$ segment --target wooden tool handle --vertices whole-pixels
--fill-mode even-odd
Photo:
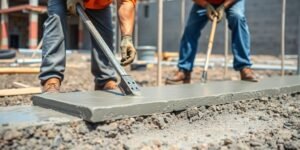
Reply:
[[[212,26],[210,34],[208,46],[206,58],[204,71],[205,70],[206,72],[208,68],[208,64],[211,53],[213,46],[214,39],[217,23],[217,17],[214,17],[213,19]]]

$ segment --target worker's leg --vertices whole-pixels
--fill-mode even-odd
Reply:
[[[197,50],[198,40],[201,34],[201,30],[203,29],[206,24],[208,20],[208,18],[206,15],[206,9],[196,4],[195,3],[191,10],[185,29],[180,43],[179,59],[178,66],[179,70],[181,70],[187,72],[191,72],[193,68],[194,61],[196,54]]]
[[[232,31],[232,50],[234,57],[234,69],[236,70],[240,70],[246,67],[250,67],[252,64],[250,58],[250,35],[248,27],[246,18],[245,17],[245,0],[239,0],[229,8],[226,12],[229,25],[229,27]]]
[[[45,22],[44,25],[43,40],[42,53],[42,57],[41,72],[39,76],[40,79],[42,84],[50,78],[58,78],[61,82],[63,79],[63,73],[65,69],[65,44],[66,10],[66,6],[65,1],[61,0],[48,0],[48,18]]]
[[[102,51],[100,47],[97,46],[96,42],[92,37],[92,47],[93,45],[92,54],[92,60],[91,58],[92,64],[91,71],[95,78],[95,83],[100,86],[106,83],[107,81],[112,80],[117,81],[114,69],[111,64]],[[86,12],[91,19],[93,23],[104,40],[111,50],[113,50],[113,34],[112,19],[110,7],[100,10],[96,10],[86,9]]]

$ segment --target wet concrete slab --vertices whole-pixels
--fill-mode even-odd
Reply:
[[[80,121],[81,119],[62,113],[49,109],[42,108],[37,106],[14,106],[10,107],[0,107],[0,131],[1,129],[14,128],[25,128],[31,126],[35,126],[52,123],[54,124],[63,123],[74,121]]]
[[[149,115],[155,113],[171,112],[186,109],[190,107],[196,107],[206,105],[220,104],[229,103],[235,101],[253,99],[266,96],[274,96],[286,93],[300,92],[300,76],[287,76],[285,77],[278,77],[266,78],[257,83],[241,81],[223,81],[209,82],[205,84],[199,83],[187,85],[178,85],[158,87],[149,87],[141,89],[143,95],[139,96],[124,96],[118,92],[91,91],[89,92],[79,92],[55,94],[45,94],[34,96],[32,99],[34,105],[52,109],[65,113],[79,117],[87,121],[96,122],[125,118],[134,116]]]

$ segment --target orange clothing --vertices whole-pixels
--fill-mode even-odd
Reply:
[[[92,9],[103,9],[109,6],[113,1],[114,0],[84,0],[84,4],[85,8]],[[132,1],[134,5],[136,4],[136,0],[129,0],[127,1]]]

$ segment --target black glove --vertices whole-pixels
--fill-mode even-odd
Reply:
[[[213,21],[213,18],[216,17],[218,16],[216,15],[218,15],[216,10],[215,9],[211,4],[207,4],[205,8],[206,8],[207,12],[207,15],[210,20]]]
[[[224,4],[222,4],[216,9],[217,15],[218,20],[217,20],[219,23],[222,19],[224,15],[225,9],[225,8]]]

